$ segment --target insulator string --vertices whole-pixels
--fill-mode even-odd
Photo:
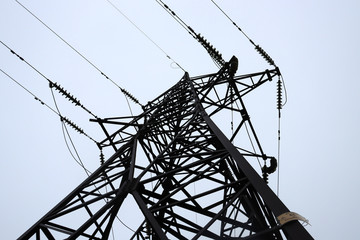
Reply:
[[[185,30],[195,39],[203,46],[213,60],[217,67],[221,68],[221,67],[225,65],[225,61],[222,57],[222,53],[221,55],[218,50],[211,45],[201,34],[198,34],[177,15],[171,8],[162,1],[160,0],[156,0],[156,2],[168,12]]]
[[[143,106],[144,105],[140,104],[141,103],[137,100],[139,99],[137,99],[126,90],[122,88],[119,90],[121,90],[123,94],[129,98],[131,100],[137,104],[139,104],[142,108]]]
[[[280,119],[281,115],[281,110],[283,105],[282,104],[282,83],[280,79],[280,75],[277,83],[277,106],[279,117]]]
[[[96,118],[99,118],[95,115],[89,110],[80,103],[80,101],[73,96],[57,83],[55,83],[47,79],[49,82],[49,86],[50,88],[54,88],[66,98],[70,101],[74,103],[76,105],[74,106],[79,106],[88,113]]]
[[[58,115],[60,116],[60,120],[62,125],[62,130],[65,143],[70,154],[74,160],[76,162],[80,165],[79,166],[83,168],[87,176],[90,176],[91,172],[87,169],[81,159],[75,146],[73,142],[70,134],[66,126],[67,122],[63,120],[64,118],[61,113],[56,100],[54,93],[52,88],[50,88],[51,92],[55,107],[56,107]],[[68,137],[77,157],[77,160],[75,157],[73,153],[70,148],[66,135],[68,136]],[[80,129],[81,128],[77,127],[73,122],[72,125],[73,125]],[[85,136],[90,137],[86,135],[88,134],[83,133]],[[99,144],[93,140],[97,145]],[[71,122],[70,120],[67,121]]]

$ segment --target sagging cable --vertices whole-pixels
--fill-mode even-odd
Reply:
[[[198,41],[206,50],[209,54],[212,59],[213,59],[217,66],[221,68],[221,67],[225,65],[225,62],[223,58],[222,59],[222,54],[207,41],[201,34],[197,34],[196,37]]]

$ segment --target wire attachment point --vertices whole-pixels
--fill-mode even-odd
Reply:
[[[58,91],[64,96],[66,97],[64,98],[68,98],[68,100],[72,102],[77,106],[82,106],[79,100],[74,97],[74,96],[69,93],[62,87],[56,83],[54,83],[48,79],[47,79],[49,82],[49,86],[50,88],[54,88]]]
[[[134,102],[142,107],[144,106],[137,100],[139,99],[137,99],[126,90],[124,88],[120,88],[121,92],[126,96],[129,98]]]
[[[262,57],[271,65],[275,66],[275,63],[273,59],[265,52],[265,50],[258,45],[256,45],[255,48]]]
[[[81,134],[82,134],[86,135],[84,131],[78,126],[70,120],[65,117],[61,116],[60,119],[61,121],[66,123]]]

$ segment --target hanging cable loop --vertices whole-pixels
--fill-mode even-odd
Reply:
[[[105,161],[104,159],[104,155],[101,147],[100,149],[100,153],[99,158],[100,156],[100,165],[103,165]]]

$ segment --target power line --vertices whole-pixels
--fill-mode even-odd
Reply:
[[[87,62],[99,72],[103,76],[117,87],[124,93],[124,92],[125,89],[121,87],[113,80],[109,77],[94,64],[87,58],[77,50],[69,43],[52,29],[33,13],[27,8],[17,0],[14,0],[23,8],[35,18],[49,30],[54,34],[68,46],[74,51]],[[130,104],[128,102],[128,106],[130,110],[132,113]],[[142,108],[143,104],[142,106],[138,101],[134,103],[136,103],[140,105]],[[126,97],[127,97],[126,93],[125,96]]]
[[[59,115],[56,111],[44,102],[29,90],[17,81],[7,73],[1,69],[0,70],[1,72],[17,84],[27,92],[34,97],[34,99],[40,102],[41,104],[45,106],[50,110],[56,114]]]
[[[45,106],[57,115],[59,116],[61,121],[64,122],[76,130],[81,134],[82,134],[87,137],[95,143],[97,144],[97,142],[87,134],[80,128],[74,123],[67,118],[62,115],[58,112],[52,108],[38,97],[25,87],[17,81],[7,73],[1,69],[0,70],[1,72],[9,78],[16,83],[31,95],[33,96],[35,100],[39,101],[41,104]]]
[[[12,54],[13,54],[30,67],[46,80],[47,80],[51,89],[54,88],[59,91],[62,95],[70,101],[74,103],[76,106],[80,106],[80,107],[91,115],[97,118],[97,116],[95,115],[89,110],[81,104],[79,100],[78,100],[74,97],[58,84],[56,83],[55,83],[48,78],[41,72],[27,61],[21,56],[18,54],[6,44],[0,40],[0,43],[8,49],[9,49]]]
[[[162,52],[165,54],[167,58],[171,60],[181,69],[185,72],[186,72],[182,66],[178,63],[171,57],[151,38],[139,27],[126,15],[113,3],[109,0],[106,0],[113,8],[127,20],[141,33],[151,42]]]

